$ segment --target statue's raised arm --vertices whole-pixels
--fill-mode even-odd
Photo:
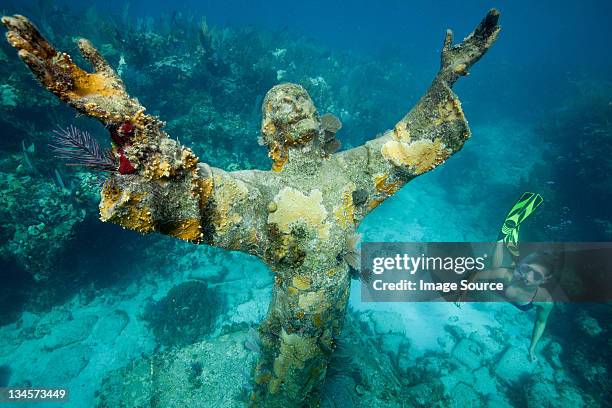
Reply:
[[[88,40],[80,39],[77,44],[83,56],[94,68],[94,72],[88,72],[76,65],[68,54],[59,52],[47,41],[27,18],[17,15],[2,17],[2,23],[8,28],[7,39],[43,86],[63,101],[83,114],[97,119],[109,129],[118,165],[116,171],[111,173],[102,190],[100,208],[101,219],[144,233],[155,231],[196,243],[204,243],[261,255],[263,224],[267,215],[261,194],[249,172],[230,173],[202,164],[192,151],[171,138],[162,130],[164,123],[154,116],[145,113],[145,108],[135,99],[129,96],[121,79]]]
[[[499,13],[496,9],[491,9],[474,31],[467,36],[460,44],[452,45],[453,37],[451,30],[447,30],[442,50],[440,70],[426,93],[412,109],[389,131],[359,147],[336,154],[335,158],[351,177],[356,184],[362,204],[356,208],[355,218],[358,222],[373,209],[388,197],[392,195],[413,178],[436,167],[462,148],[464,143],[470,136],[470,131],[458,98],[451,88],[459,77],[468,75],[468,69],[482,57],[495,41],[500,30],[498,23]]]

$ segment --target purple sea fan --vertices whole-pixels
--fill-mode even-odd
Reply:
[[[72,125],[66,128],[58,127],[58,130],[54,130],[55,137],[54,143],[48,145],[56,158],[66,161],[68,166],[81,166],[100,171],[113,172],[117,171],[118,163],[110,149],[101,149],[97,141],[87,131],[83,131]]]

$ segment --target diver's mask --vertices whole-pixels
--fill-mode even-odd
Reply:
[[[522,282],[529,283],[540,284],[550,279],[550,275],[546,275],[536,268],[527,263],[520,263],[515,269],[515,274]]]

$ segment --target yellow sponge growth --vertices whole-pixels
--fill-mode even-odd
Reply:
[[[275,196],[274,201],[278,209],[268,215],[268,223],[276,224],[281,232],[287,234],[291,233],[292,225],[301,221],[316,231],[319,237],[325,239],[329,237],[330,225],[325,221],[327,217],[327,212],[322,203],[322,194],[320,190],[314,189],[307,195],[291,187],[285,187]]]
[[[438,126],[445,122],[460,121],[465,122],[466,120],[459,99],[455,97],[447,100],[438,105],[437,112],[437,117],[434,121],[434,125]]]
[[[151,212],[142,202],[143,197],[143,193],[129,193],[112,186],[110,183],[106,183],[101,193],[100,214],[101,221],[109,221],[120,225],[125,228],[137,231],[143,233],[149,233],[154,231],[155,229]]]
[[[434,140],[423,139],[411,143],[407,143],[396,141],[388,141],[382,146],[381,151],[383,157],[397,166],[403,166],[408,167],[412,170],[413,174],[418,175],[430,170],[442,163],[450,156],[450,152],[438,138]]]

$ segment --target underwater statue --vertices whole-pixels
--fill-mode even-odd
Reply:
[[[429,89],[413,108],[391,129],[354,149],[333,153],[339,121],[330,115],[319,115],[308,93],[300,85],[285,83],[273,87],[263,100],[262,139],[273,161],[272,170],[225,171],[200,162],[194,153],[164,132],[164,122],[146,112],[142,105],[128,94],[120,77],[87,39],[77,40],[80,51],[93,67],[93,72],[86,71],[75,64],[69,55],[58,51],[45,39],[28,19],[19,15],[2,17],[2,22],[8,29],[7,38],[44,87],[84,115],[97,119],[110,131],[117,168],[110,173],[101,191],[100,219],[143,233],[158,232],[197,244],[207,244],[251,254],[263,260],[274,274],[273,296],[267,315],[259,329],[262,345],[259,361],[254,371],[255,390],[251,398],[252,405],[267,407],[317,406],[328,364],[343,325],[349,294],[351,264],[355,259],[356,227],[371,211],[412,179],[433,169],[459,150],[471,135],[458,98],[451,88],[490,48],[499,33],[499,12],[494,8],[460,44],[453,44],[452,32],[448,29],[443,44],[440,69]]]

